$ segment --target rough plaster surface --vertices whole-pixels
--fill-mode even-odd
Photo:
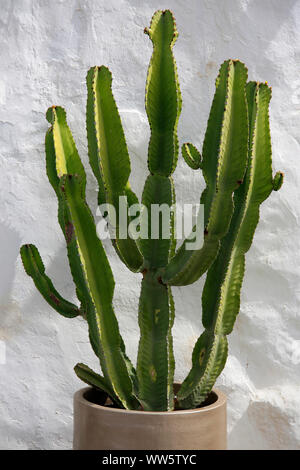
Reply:
[[[85,323],[79,319],[70,320],[60,317],[45,303],[23,271],[18,254],[20,243],[33,242],[39,247],[49,274],[63,294],[74,300],[74,291],[68,269],[63,238],[56,219],[57,204],[55,195],[46,178],[43,141],[47,125],[44,114],[49,105],[60,104],[67,108],[69,122],[88,172],[89,198],[95,210],[96,183],[88,167],[84,119],[86,94],[85,75],[91,65],[107,64],[114,74],[113,89],[121,111],[132,161],[132,186],[140,195],[145,174],[147,143],[149,132],[144,109],[144,89],[147,65],[151,52],[150,40],[142,33],[157,8],[171,8],[175,14],[180,35],[175,50],[183,98],[183,110],[179,126],[180,141],[191,141],[201,146],[219,64],[226,58],[239,58],[247,64],[250,78],[268,82],[273,88],[271,115],[274,169],[285,171],[285,183],[280,193],[274,193],[263,206],[260,223],[253,246],[247,256],[247,271],[243,288],[241,311],[234,331],[229,338],[230,354],[226,368],[217,383],[228,395],[229,447],[233,449],[294,449],[300,447],[300,408],[299,404],[300,342],[299,312],[300,250],[299,217],[300,213],[299,128],[300,93],[299,88],[300,2],[295,0],[179,0],[173,1],[105,0],[0,0],[1,71],[0,78],[0,223],[0,333],[2,357],[6,343],[6,364],[0,364],[0,449],[64,449],[72,447],[72,394],[81,386],[72,369],[76,362],[83,361],[97,369],[97,361],[90,350]],[[177,364],[176,379],[183,379],[190,365],[192,348],[201,330],[200,293],[203,283],[202,279],[192,286],[174,289],[177,311],[174,333]],[[108,250],[116,280],[115,305],[129,354],[135,360],[138,339],[137,308],[140,280],[122,267],[108,244]],[[187,202],[198,201],[203,185],[201,177],[187,167],[180,158],[175,176],[178,198]]]

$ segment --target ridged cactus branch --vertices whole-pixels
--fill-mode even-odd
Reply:
[[[49,180],[56,193],[59,194],[59,179],[65,174],[76,174],[81,176],[83,195],[85,192],[86,178],[85,171],[80,158],[72,135],[67,123],[65,110],[59,106],[54,106],[47,109],[46,117],[51,126],[46,135],[47,170]]]
[[[68,251],[68,257],[77,295],[81,303],[81,310],[88,321],[90,340],[94,351],[99,358],[106,381],[110,384],[117,396],[120,387],[120,400],[125,406],[138,407],[138,402],[132,395],[132,383],[128,371],[128,359],[125,354],[124,344],[117,328],[116,333],[117,343],[103,343],[99,331],[99,306],[95,304],[90,283],[91,278],[87,278],[87,270],[80,240],[76,234],[76,229],[80,230],[80,224],[84,219],[87,226],[84,231],[84,235],[93,234],[92,240],[99,242],[96,246],[92,243],[93,250],[100,252],[95,258],[101,261],[102,278],[99,278],[107,295],[111,294],[106,303],[106,310],[103,314],[112,317],[112,324],[115,328],[114,316],[111,312],[111,306],[114,284],[111,271],[100,241],[97,236],[94,222],[84,199],[86,180],[85,172],[69,128],[67,124],[65,111],[59,107],[53,107],[48,110],[46,115],[48,120],[52,125],[46,135],[46,153],[47,173],[49,180],[57,194],[59,207],[58,212],[59,222],[65,237]],[[119,355],[116,359],[121,368],[123,363],[125,382],[125,388],[128,387],[128,403],[120,385],[114,386],[114,371],[111,363],[107,359],[110,348],[118,343]],[[76,205],[82,204],[81,221],[75,224],[73,219],[76,212]],[[71,186],[74,192],[67,198],[65,188]],[[73,216],[69,207],[74,198],[75,202]],[[101,325],[106,324],[102,317]],[[90,232],[85,233],[89,225]],[[86,252],[87,257],[94,258]],[[61,181],[64,180],[63,191]],[[69,171],[71,175],[65,177]],[[111,282],[111,289],[107,288]],[[122,380],[122,373],[118,380]],[[105,285],[104,279],[108,280]],[[83,229],[80,234],[83,236]]]
[[[153,53],[150,62],[146,85],[146,109],[151,131],[148,153],[148,161],[149,171],[154,174],[158,174],[164,176],[169,176],[175,169],[177,163],[178,151],[177,125],[181,110],[181,97],[178,80],[176,65],[172,50],[178,36],[174,17],[170,11],[167,10],[163,11],[158,11],[154,14],[149,28],[145,28],[145,33],[148,34],[153,44]]]
[[[105,378],[96,373],[86,365],[79,362],[74,368],[76,374],[82,381],[91,386],[103,392],[105,392],[103,396],[103,400],[102,404],[104,405],[108,396],[112,401],[120,407],[123,408],[122,404],[110,386],[106,381]]]
[[[90,330],[103,352],[100,359],[103,372],[107,372],[113,390],[125,406],[131,409],[137,408],[137,401],[133,395],[132,383],[128,373],[121,347],[121,340],[117,320],[113,310],[112,302],[114,289],[114,280],[104,249],[97,235],[93,217],[82,196],[82,183],[78,176],[66,175],[62,177],[60,189],[64,200],[64,212],[72,222],[68,244],[73,244],[76,248],[82,264],[85,278],[86,292],[90,299],[93,308],[89,308],[87,312],[87,318]]]
[[[84,197],[86,178],[85,172],[82,164],[72,135],[67,123],[65,110],[57,106],[53,106],[47,110],[46,117],[51,126],[46,133],[45,143],[47,176],[58,198],[58,220],[66,241],[71,272],[76,288],[76,294],[85,311],[86,309],[86,299],[83,293],[85,284],[83,271],[80,259],[73,247],[68,244],[68,240],[70,235],[70,229],[72,225],[71,220],[67,220],[67,215],[63,213],[63,204],[61,192],[59,188],[60,182],[60,178],[67,173],[80,175],[82,183],[82,192]]]
[[[235,209],[227,235],[223,238],[220,251],[214,263],[208,272],[202,296],[203,324],[205,331],[201,336],[196,344],[193,355],[193,366],[187,378],[183,383],[178,395],[179,403],[182,408],[189,408],[195,406],[205,399],[225,364],[227,355],[226,335],[230,334],[240,307],[240,294],[245,268],[245,254],[250,248],[259,218],[259,206],[270,194],[273,189],[271,149],[268,108],[272,90],[265,84],[250,82],[246,87],[249,121],[249,137],[248,164],[247,171],[243,182],[239,188],[235,191],[234,202]]]
[[[53,308],[59,313],[65,317],[72,318],[83,314],[77,306],[66,300],[58,293],[54,287],[52,282],[45,272],[45,268],[37,248],[33,244],[22,245],[20,252],[24,268],[26,272],[33,280],[37,288],[48,303]]]
[[[201,155],[200,153],[194,145],[190,143],[184,143],[182,147],[182,155],[185,161],[189,167],[195,170],[201,168]]]
[[[89,163],[96,178],[98,183],[98,204],[100,205],[106,203],[105,184],[100,170],[100,166],[97,137],[96,134],[94,100],[94,78],[97,67],[91,67],[88,72],[86,77],[87,91],[86,118],[86,125],[88,148]]]
[[[132,271],[138,271],[142,264],[142,258],[135,241],[129,237],[123,238],[119,232],[119,197],[136,198],[130,187],[128,179],[130,174],[130,162],[127,147],[119,113],[112,92],[112,76],[108,68],[103,66],[90,68],[87,77],[88,98],[87,103],[87,132],[90,163],[99,185],[99,196],[98,201],[102,203],[106,202],[113,205],[116,209],[116,239],[114,245],[122,260]]]
[[[97,389],[102,405],[109,397],[115,407],[137,410],[167,411],[197,407],[205,400],[225,365],[228,352],[227,336],[232,331],[240,306],[240,295],[245,267],[245,254],[250,248],[259,218],[260,205],[273,191],[278,191],[283,184],[283,173],[272,174],[271,146],[268,109],[272,90],[265,84],[247,81],[247,68],[238,60],[227,60],[220,67],[201,154],[191,142],[182,145],[182,157],[192,170],[202,170],[206,185],[200,201],[204,206],[204,242],[200,249],[188,250],[187,244],[194,240],[190,235],[176,252],[175,211],[176,195],[172,175],[177,164],[178,152],[177,126],[181,110],[181,97],[173,48],[178,35],[173,14],[168,10],[154,12],[150,27],[145,29],[154,46],[147,75],[145,105],[151,131],[148,153],[149,174],[144,185],[141,207],[129,184],[130,161],[122,124],[112,90],[112,76],[107,66],[93,67],[87,73],[87,95],[86,120],[89,161],[99,186],[98,203],[112,205],[116,214],[115,236],[112,243],[119,257],[131,271],[143,276],[139,303],[138,320],[140,331],[136,370],[127,355],[113,305],[115,281],[101,241],[98,236],[94,219],[85,199],[86,175],[67,121],[65,110],[58,106],[49,107],[46,116],[50,124],[45,141],[47,175],[58,199],[58,220],[66,242],[69,263],[80,307],[66,300],[59,294],[48,276],[37,248],[29,243],[21,247],[21,256],[25,270],[47,302],[61,315],[72,318],[80,315],[87,320],[90,343],[100,363],[102,376],[82,363],[75,365],[75,372],[82,381]],[[202,296],[202,321],[204,330],[194,346],[191,369],[179,390],[175,401],[173,388],[175,365],[172,332],[175,310],[171,287],[191,284],[208,270]],[[114,225],[111,207],[101,208],[103,214],[107,210],[109,226]],[[133,204],[141,211],[140,218],[133,215]],[[126,221],[118,220],[123,208],[127,214]]]
[[[202,170],[206,183],[206,187],[200,201],[204,204],[205,220],[204,244],[200,250],[187,250],[185,241],[167,267],[163,276],[163,280],[170,285],[186,285],[195,282],[209,267],[218,253],[220,241],[227,231],[233,211],[232,193],[241,183],[246,169],[248,133],[247,128],[247,113],[245,93],[245,86],[247,78],[247,69],[241,62],[230,60],[222,63],[216,83],[216,90],[208,122],[203,148]]]

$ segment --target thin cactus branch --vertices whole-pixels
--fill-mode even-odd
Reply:
[[[65,317],[72,318],[83,314],[77,306],[66,300],[58,293],[54,287],[52,282],[45,272],[45,268],[37,248],[31,244],[21,246],[20,252],[24,268],[26,272],[33,280],[37,288],[48,303],[53,308],[59,313]]]
[[[76,374],[82,381],[91,386],[103,392],[102,404],[104,405],[108,397],[121,408],[123,408],[122,402],[118,398],[116,394],[115,394],[110,386],[106,381],[105,378],[96,373],[86,365],[79,362],[74,368]]]
[[[195,170],[201,168],[201,155],[200,153],[194,145],[190,143],[184,143],[182,147],[182,155],[185,161],[189,167]]]

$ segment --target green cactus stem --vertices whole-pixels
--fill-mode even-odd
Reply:
[[[93,217],[82,196],[82,184],[79,176],[65,175],[61,179],[60,189],[63,197],[64,205],[64,214],[67,214],[67,219],[72,221],[68,245],[72,244],[77,251],[83,267],[85,282],[85,295],[91,305],[87,310],[87,318],[91,334],[98,344],[99,350],[103,350],[100,359],[102,370],[107,372],[112,388],[123,404],[129,408],[136,408],[137,402],[133,395],[132,383],[128,373],[121,347],[121,340],[117,320],[113,310],[112,302],[114,289],[114,280],[103,246],[97,235]]]
[[[248,132],[247,127],[247,111],[245,93],[245,86],[247,78],[247,69],[241,62],[231,60],[223,62],[216,83],[216,89],[205,136],[203,147],[202,171],[206,182],[206,188],[201,197],[201,201],[204,205],[205,222],[204,243],[202,248],[198,250],[187,250],[185,241],[167,266],[163,275],[163,281],[170,285],[186,285],[195,282],[210,266],[218,253],[220,241],[227,231],[233,211],[232,193],[242,182],[246,168]]]
[[[144,260],[143,266],[144,276],[139,305],[139,323],[141,335],[138,352],[137,369],[139,388],[139,397],[145,409],[158,411],[169,410],[174,408],[173,389],[174,365],[173,344],[171,334],[174,318],[174,306],[170,288],[162,283],[160,276],[160,269],[166,266],[175,249],[174,228],[174,216],[170,213],[168,237],[165,237],[161,220],[157,225],[157,236],[151,235],[154,227],[154,222],[151,212],[152,205],[165,206],[169,211],[175,200],[175,192],[171,174],[175,170],[178,156],[178,148],[177,125],[181,109],[181,98],[177,75],[176,64],[173,56],[172,49],[178,35],[173,14],[169,11],[158,11],[153,16],[150,27],[146,31],[153,43],[153,51],[148,72],[146,88],[146,109],[151,131],[148,153],[148,165],[150,173],[146,181],[143,193],[142,202],[147,210],[149,238],[145,239],[140,239],[139,244]],[[142,213],[142,226],[144,221]]]
[[[37,288],[48,303],[53,308],[59,313],[65,317],[72,318],[82,314],[80,310],[77,306],[66,300],[58,293],[54,287],[52,282],[45,272],[45,268],[37,248],[31,244],[21,246],[20,252],[25,271],[33,280]]]
[[[149,36],[153,44],[153,53],[150,62],[146,85],[146,110],[151,130],[151,133],[148,152],[148,166],[151,173],[163,176],[169,176],[175,169],[177,163],[178,153],[178,149],[177,126],[181,110],[181,97],[178,80],[176,65],[172,50],[178,36],[178,33],[173,15],[169,10],[158,11],[154,14],[149,29],[145,28],[145,33]]]
[[[145,410],[163,411],[173,409],[174,405],[173,398],[173,384],[174,360],[172,346],[170,342],[170,336],[174,318],[172,314],[170,302],[170,293],[168,287],[157,282],[156,276],[148,272],[142,282],[142,287],[139,305],[139,323],[141,334],[137,363],[137,371],[139,387],[139,398]]]
[[[227,346],[226,335],[230,334],[233,328],[235,320],[240,308],[240,294],[245,268],[245,254],[250,248],[259,218],[259,206],[270,194],[273,189],[271,150],[268,109],[271,96],[271,89],[265,84],[251,82],[246,85],[249,120],[249,134],[248,165],[246,174],[243,182],[234,194],[234,203],[235,209],[227,235],[223,238],[219,254],[208,272],[203,292],[202,299],[203,324],[205,331],[200,337],[195,346],[193,354],[193,366],[189,374],[183,383],[178,395],[179,404],[183,408],[195,407],[205,399],[225,364],[227,356]]]
[[[58,198],[58,221],[66,242],[68,259],[79,306],[63,299],[48,276],[37,248],[31,244],[24,244],[20,250],[24,268],[48,304],[65,317],[81,316],[87,320],[89,339],[102,371],[102,376],[80,362],[75,367],[75,372],[82,381],[97,389],[103,406],[108,398],[119,408],[152,411],[172,411],[175,407],[173,387],[175,366],[172,332],[175,310],[171,287],[191,284],[207,271],[202,297],[202,321],[204,330],[195,344],[192,357],[192,367],[177,393],[176,409],[196,408],[205,400],[225,365],[228,352],[227,336],[231,333],[240,308],[240,295],[245,269],[245,256],[251,245],[259,218],[260,206],[273,190],[278,192],[283,182],[283,172],[272,175],[271,145],[268,110],[272,90],[265,84],[247,81],[247,68],[238,60],[226,60],[220,67],[201,154],[191,142],[182,145],[182,156],[191,170],[202,170],[206,186],[200,201],[204,206],[204,242],[200,249],[188,250],[186,245],[192,241],[191,236],[176,250],[174,205],[176,197],[172,175],[176,167],[179,147],[177,129],[182,103],[173,48],[178,35],[174,18],[169,10],[154,12],[149,28],[144,29],[152,41],[153,49],[147,76],[145,106],[151,132],[148,150],[148,175],[143,189],[140,221],[130,214],[124,226],[119,222],[122,201],[127,198],[126,210],[140,202],[129,185],[131,166],[121,120],[113,94],[111,72],[104,66],[90,68],[87,75],[86,121],[89,162],[98,184],[98,204],[112,204],[116,211],[116,236],[112,243],[120,259],[131,271],[142,275],[138,314],[140,333],[136,369],[128,357],[113,306],[115,283],[110,265],[97,231],[94,219],[86,201],[86,175],[63,108],[55,106],[49,108],[46,117],[50,124],[45,141],[47,176]],[[138,237],[128,235],[129,224],[134,221]],[[108,210],[108,223],[112,218]]]
[[[98,202],[112,204],[117,210],[116,240],[114,246],[122,261],[133,271],[138,271],[142,264],[142,258],[135,241],[129,237],[123,239],[119,232],[119,196],[125,196],[132,202],[138,200],[130,188],[128,179],[130,174],[130,162],[127,147],[119,113],[112,92],[112,78],[111,73],[107,67],[92,67],[87,74],[87,87],[88,91],[87,106],[87,130],[89,157],[91,166],[99,185],[99,193]]]
[[[102,405],[104,405],[108,397],[116,404],[121,408],[123,408],[122,404],[117,397],[110,386],[103,377],[96,373],[85,364],[79,363],[73,368],[76,374],[82,381],[91,386],[103,392],[102,399]]]
[[[200,153],[194,145],[190,143],[184,143],[182,147],[182,155],[185,161],[189,167],[195,170],[201,168],[201,155]]]

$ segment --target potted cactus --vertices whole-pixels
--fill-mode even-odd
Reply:
[[[204,209],[204,234],[202,247],[187,249],[187,240],[176,250],[174,217],[170,219],[169,237],[163,237],[160,226],[158,236],[131,237],[128,229],[133,217],[128,217],[125,229],[119,221],[120,201],[126,201],[128,210],[139,201],[129,186],[130,161],[120,118],[112,92],[112,75],[106,67],[92,67],[87,74],[87,100],[86,117],[89,161],[99,186],[98,203],[111,205],[116,210],[115,234],[112,243],[120,259],[132,271],[142,276],[138,316],[140,338],[136,367],[128,358],[113,307],[114,281],[111,269],[85,197],[86,175],[68,125],[64,109],[55,105],[45,114],[50,125],[46,135],[46,165],[48,178],[58,198],[58,220],[65,238],[69,262],[79,306],[64,299],[57,291],[46,273],[40,254],[34,245],[26,244],[21,247],[21,256],[25,270],[47,302],[60,314],[69,318],[80,316],[86,319],[91,345],[100,362],[102,376],[81,363],[75,366],[75,373],[90,387],[77,391],[74,398],[74,449],[226,449],[226,397],[214,385],[225,364],[228,352],[227,335],[232,331],[240,305],[240,294],[245,266],[245,254],[249,250],[259,217],[260,204],[283,183],[283,174],[279,172],[272,178],[271,146],[268,109],[272,91],[266,83],[247,82],[247,68],[239,60],[226,60],[220,67],[203,145],[202,155],[190,142],[182,146],[182,155],[192,170],[202,170],[206,186],[201,198]],[[172,177],[178,157],[177,125],[181,110],[181,97],[173,51],[173,47],[178,35],[172,13],[168,10],[155,12],[149,28],[144,29],[154,45],[146,85],[146,109],[151,131],[148,154],[148,173],[142,197],[142,207],[149,209],[154,204],[164,204],[171,208],[175,202],[175,193]],[[171,287],[192,284],[206,273],[206,279],[202,295],[202,319],[204,330],[194,346],[191,369],[182,384],[174,384],[174,362],[172,332],[175,313]],[[147,218],[149,233],[151,229],[150,213],[142,209],[140,221]]]

